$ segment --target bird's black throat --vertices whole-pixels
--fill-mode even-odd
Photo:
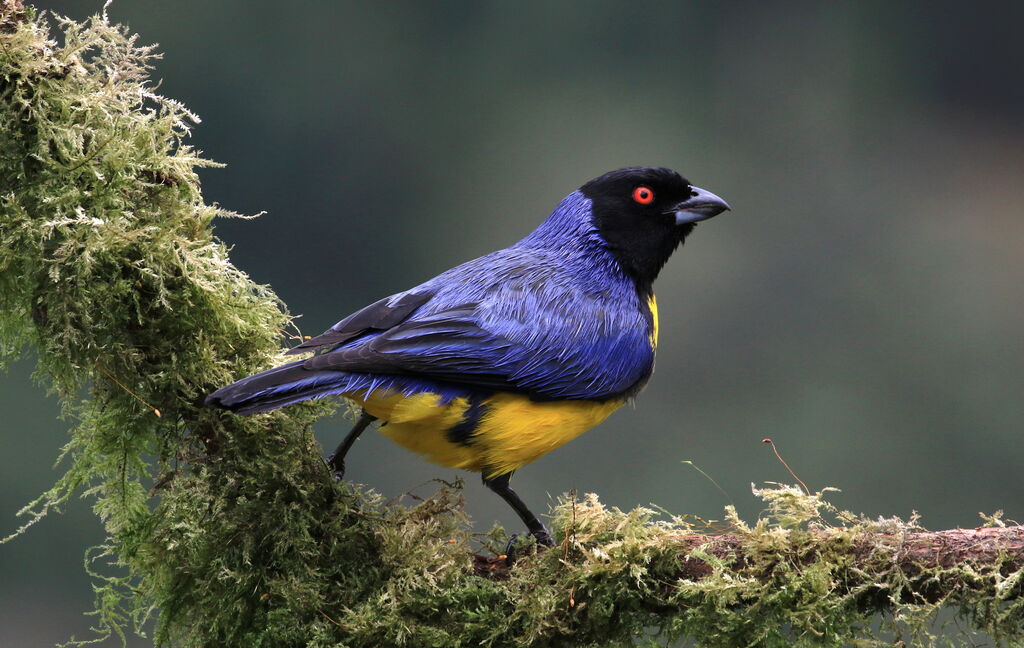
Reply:
[[[658,167],[631,167],[610,172],[583,185],[580,190],[590,200],[593,221],[603,241],[624,272],[633,279],[640,294],[651,295],[653,282],[674,251],[694,229],[693,223],[677,225],[673,207],[690,197],[692,190],[688,181],[672,170]],[[639,187],[648,192],[649,199],[640,202],[632,195]]]
[[[668,216],[665,226],[638,228],[633,224],[624,223],[622,218],[615,214],[600,214],[595,211],[595,219],[599,231],[609,250],[624,272],[635,281],[641,294],[652,294],[651,286],[672,254],[684,241],[686,237],[695,228],[694,224],[676,226],[672,218]]]

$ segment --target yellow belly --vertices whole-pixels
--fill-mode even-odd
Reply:
[[[406,448],[423,455],[429,460],[446,466],[474,471],[485,471],[488,477],[511,472],[568,442],[601,422],[625,402],[620,400],[602,402],[583,400],[536,402],[521,394],[498,393],[484,400],[484,412],[474,430],[461,442],[450,440],[449,431],[464,421],[469,405],[468,398],[458,398],[442,406],[440,395],[423,393],[407,396],[390,392],[375,392],[367,399],[363,393],[345,394],[362,406],[367,412],[383,421],[380,432]]]

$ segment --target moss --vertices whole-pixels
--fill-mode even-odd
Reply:
[[[31,348],[39,355],[38,380],[58,395],[73,426],[62,456],[66,471],[53,488],[26,507],[27,526],[77,493],[87,495],[106,527],[107,541],[86,553],[87,567],[95,582],[97,639],[148,631],[160,646],[605,646],[689,639],[700,646],[870,644],[899,637],[917,646],[932,642],[936,612],[944,604],[1004,644],[1021,640],[1021,574],[1009,556],[989,564],[908,571],[893,561],[899,546],[879,545],[869,561],[855,551],[860,538],[882,532],[892,539],[917,529],[916,521],[870,520],[831,509],[823,496],[780,485],[755,491],[767,504],[765,516],[749,525],[728,510],[724,529],[640,508],[628,513],[603,507],[595,496],[562,499],[553,516],[559,547],[543,552],[523,549],[513,569],[473,553],[504,547],[504,533],[497,528],[483,542],[470,533],[457,486],[447,485],[416,505],[385,505],[373,492],[334,482],[322,462],[309,425],[332,407],[321,401],[247,419],[201,407],[201,397],[213,388],[281,361],[280,339],[291,318],[269,288],[255,284],[229,262],[226,248],[211,233],[214,218],[237,216],[204,202],[195,169],[212,165],[184,141],[197,120],[182,105],[156,94],[146,76],[158,55],[100,16],[83,23],[56,18],[62,41],[52,40],[47,23],[14,0],[1,0],[0,13],[0,357],[6,363]]]

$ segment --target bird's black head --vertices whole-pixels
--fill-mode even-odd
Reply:
[[[630,167],[609,172],[584,184],[579,190],[592,202],[593,219],[600,235],[625,272],[633,278],[642,292],[650,292],[653,281],[672,253],[694,228],[697,222],[710,218],[730,208],[725,201],[711,193],[694,186],[672,169],[653,167]]]

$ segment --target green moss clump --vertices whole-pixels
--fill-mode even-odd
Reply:
[[[0,362],[7,363],[31,347],[39,357],[38,379],[57,393],[74,428],[62,455],[67,470],[54,487],[26,508],[27,526],[78,493],[87,496],[105,525],[107,540],[86,554],[96,593],[96,639],[146,632],[160,645],[260,648],[358,646],[607,646],[689,639],[701,646],[866,644],[896,637],[916,645],[931,643],[934,614],[943,603],[1002,643],[1021,641],[1021,573],[1010,555],[993,563],[908,573],[892,562],[899,545],[879,545],[875,564],[853,559],[853,543],[871,533],[905,534],[915,523],[868,520],[831,510],[822,498],[782,486],[757,492],[769,504],[766,515],[751,526],[728,512],[729,546],[706,534],[709,528],[680,517],[659,521],[652,510],[609,511],[593,496],[563,500],[553,515],[560,546],[542,553],[522,550],[513,569],[473,555],[482,548],[470,533],[457,487],[446,486],[415,506],[385,506],[375,494],[332,480],[309,429],[332,405],[317,401],[246,419],[201,406],[202,397],[216,387],[282,361],[279,339],[291,320],[278,298],[231,265],[225,248],[211,233],[213,218],[234,215],[203,201],[195,169],[212,165],[184,142],[197,119],[178,103],[155,94],[147,76],[157,54],[102,16],[83,23],[57,18],[63,41],[52,40],[47,23],[16,0],[0,1]],[[504,547],[503,531],[495,529],[485,544],[492,549]],[[935,601],[920,594],[933,582],[943,594]]]

